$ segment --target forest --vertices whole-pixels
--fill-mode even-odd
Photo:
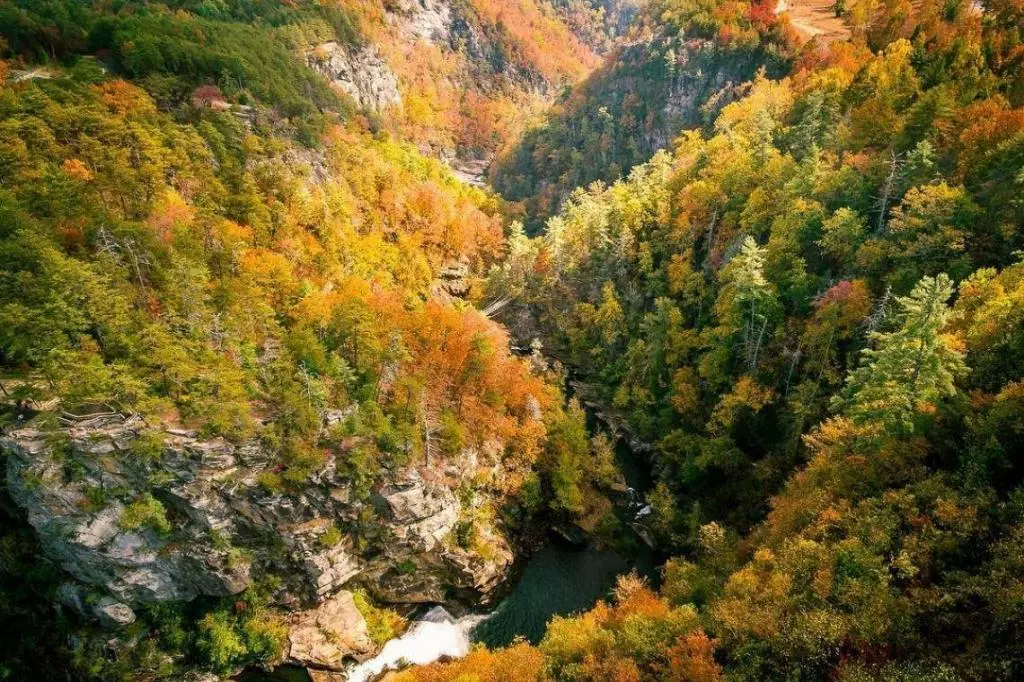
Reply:
[[[595,545],[619,547],[626,528],[614,510],[624,487],[613,446],[631,442],[653,478],[637,520],[660,563],[655,578],[626,571],[592,608],[553,616],[543,637],[389,673],[391,682],[689,681],[1008,682],[1024,677],[1024,7],[1016,0],[848,0],[820,5],[847,28],[844,36],[807,38],[772,0],[360,0],[92,2],[0,0],[0,608],[0,680],[217,680],[286,662],[343,680],[345,668],[297,654],[296,615],[349,591],[367,642],[337,660],[379,651],[423,603],[484,604],[552,527],[580,529]],[[189,456],[218,477],[196,501],[182,471]],[[130,436],[93,429],[89,418],[129,418]],[[367,77],[374,93],[397,91],[379,108],[359,101]],[[82,540],[110,515],[110,545]],[[233,461],[224,471],[207,462],[213,446]],[[136,578],[138,570],[156,571],[168,590]],[[466,183],[463,164],[490,166]],[[111,627],[111,603],[132,614]]]

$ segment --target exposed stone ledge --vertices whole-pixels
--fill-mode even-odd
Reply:
[[[375,646],[369,635],[367,624],[355,604],[352,593],[343,590],[315,609],[294,614],[291,619],[289,634],[289,648],[287,657],[289,662],[322,670],[339,672],[344,669],[345,662],[350,659],[361,660],[374,652]]]

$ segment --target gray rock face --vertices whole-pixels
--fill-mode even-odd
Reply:
[[[348,543],[340,543],[334,547],[318,552],[309,551],[304,558],[304,568],[319,597],[331,594],[361,572],[361,567],[358,559],[353,553]]]
[[[332,40],[317,46],[306,54],[306,60],[310,67],[327,77],[332,83],[350,95],[361,107],[375,111],[381,111],[392,105],[401,104],[401,98],[397,77],[381,56],[376,47],[369,45],[351,49]]]
[[[448,44],[451,39],[453,19],[451,8],[449,4],[440,0],[397,0],[393,3],[392,14],[398,17],[404,34],[411,39],[422,39],[435,44]]]
[[[343,670],[346,659],[360,659],[372,653],[375,647],[369,635],[366,622],[354,603],[353,596],[350,592],[342,591],[315,609],[298,613],[291,618],[287,659],[295,664],[333,671]]]
[[[463,509],[454,491],[466,476],[478,475],[481,466],[492,466],[494,476],[501,476],[500,456],[471,451],[445,469],[443,480],[431,471],[429,481],[417,469],[382,471],[382,485],[367,498],[359,497],[332,457],[303,484],[276,493],[260,483],[278,460],[256,442],[238,446],[219,439],[203,441],[187,431],[150,429],[141,420],[114,416],[46,434],[30,425],[0,436],[0,449],[6,452],[8,490],[38,534],[45,552],[77,580],[61,593],[60,602],[72,611],[101,618],[111,624],[128,621],[132,607],[154,601],[183,600],[241,593],[259,576],[271,574],[281,578],[287,591],[315,604],[325,602],[345,586],[358,583],[383,600],[398,602],[443,601],[454,592],[481,595],[493,589],[505,575],[513,558],[505,539],[491,529],[482,530],[489,549],[487,559],[457,546],[452,537]],[[143,436],[164,442],[157,457],[136,454],[135,443]],[[110,598],[102,614],[89,609],[86,593]]]
[[[459,503],[449,488],[424,482],[419,476],[411,475],[406,480],[380,490],[379,502],[392,522],[392,537],[396,542],[388,545],[382,556],[367,564],[361,582],[376,598],[383,601],[428,603],[446,601],[452,588],[485,595],[499,585],[511,567],[514,556],[504,538],[490,531],[484,531],[484,539],[490,550],[485,557],[463,549],[447,541],[459,520]],[[401,548],[416,547],[420,552],[410,554]]]
[[[453,529],[458,520],[459,504],[454,494],[450,489],[440,486],[427,485],[417,476],[404,482],[383,489],[380,494],[386,507],[387,512],[394,523],[394,535],[399,541],[421,547],[425,551],[430,551],[436,548]]]
[[[46,551],[77,579],[86,584],[101,587],[119,600],[130,603],[173,600],[190,600],[200,595],[222,596],[243,591],[251,582],[248,562],[231,560],[227,552],[214,547],[210,537],[198,523],[184,522],[179,531],[180,542],[169,552],[170,540],[149,527],[128,528],[123,521],[127,503],[118,499],[100,501],[111,489],[121,490],[125,500],[141,497],[145,481],[141,473],[118,467],[116,453],[126,451],[143,426],[131,420],[115,420],[94,428],[71,428],[66,434],[69,443],[62,457],[56,456],[50,435],[28,428],[0,439],[0,447],[13,455],[7,458],[8,489],[13,500],[27,512],[28,521],[35,528]],[[199,450],[169,449],[169,469],[182,475],[179,486],[190,480],[200,487],[209,484],[225,466],[231,466],[223,457],[205,457],[223,445],[205,444]],[[79,470],[74,479],[66,481],[65,466],[72,463]],[[190,457],[184,460],[173,460],[173,453]],[[182,440],[181,446],[196,444]]]

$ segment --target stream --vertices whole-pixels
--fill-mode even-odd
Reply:
[[[616,460],[628,488],[626,492],[617,495],[615,510],[623,529],[616,549],[598,547],[590,540],[584,546],[574,545],[552,532],[547,542],[525,561],[508,595],[489,613],[454,617],[441,606],[431,607],[412,621],[408,630],[401,636],[388,642],[377,656],[363,663],[353,665],[347,672],[347,682],[370,682],[386,671],[410,664],[423,664],[466,655],[476,642],[494,648],[507,646],[520,637],[535,645],[540,641],[551,617],[587,611],[599,600],[607,597],[619,576],[634,570],[656,584],[658,580],[658,560],[654,553],[630,527],[643,506],[642,499],[652,485],[648,466],[642,457],[631,452],[621,437],[616,444]],[[304,669],[284,667],[269,673],[249,672],[238,678],[243,682],[308,682],[309,678]],[[587,409],[588,425],[592,433],[599,427],[597,417]]]

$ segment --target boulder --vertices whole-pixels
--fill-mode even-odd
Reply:
[[[288,638],[288,660],[294,664],[330,671],[342,672],[347,659],[359,660],[373,653],[375,646],[369,635],[367,624],[355,604],[352,593],[343,590],[317,608],[292,615]]]
[[[309,667],[307,670],[311,682],[346,682],[346,676],[344,673],[328,671],[318,670]]]
[[[93,614],[98,618],[102,626],[109,629],[117,629],[125,627],[131,624],[136,620],[136,616],[133,610],[127,605],[108,597],[102,597],[92,608]]]

